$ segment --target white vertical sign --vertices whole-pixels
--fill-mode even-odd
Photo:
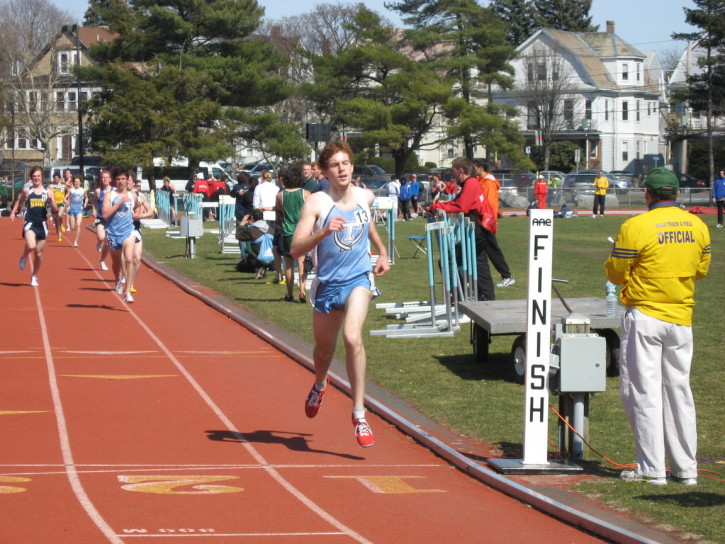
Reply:
[[[553,210],[549,209],[540,210],[531,209],[530,216],[529,260],[526,336],[525,414],[524,435],[524,451],[523,464],[547,464],[548,439],[548,410],[549,406],[548,381],[550,347],[552,262],[553,256]]]

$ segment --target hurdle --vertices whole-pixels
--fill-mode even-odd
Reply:
[[[475,277],[475,273],[471,274],[471,264],[475,265],[475,243],[471,243],[473,236],[472,223],[461,214],[451,217],[440,211],[435,220],[430,220],[426,225],[425,241],[430,299],[426,301],[417,301],[377,304],[375,309],[382,309],[400,319],[405,319],[407,323],[388,325],[386,329],[369,331],[371,335],[384,335],[388,337],[407,338],[439,336],[452,336],[459,331],[461,323],[471,321],[468,317],[460,315],[457,308],[459,300],[467,300],[475,290],[475,285],[471,288],[471,278]],[[436,303],[436,280],[433,245],[434,238],[438,249],[441,281],[442,303]],[[457,248],[460,248],[461,266],[458,262]]]
[[[384,225],[388,233],[388,245],[387,243],[388,259],[390,264],[395,264],[395,256],[400,257],[395,241],[395,224],[397,212],[397,200],[393,197],[375,197],[371,210],[377,220],[380,212],[385,212],[385,218]]]

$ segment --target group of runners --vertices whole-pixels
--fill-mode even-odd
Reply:
[[[30,171],[30,180],[12,207],[10,218],[13,222],[19,213],[23,214],[23,236],[25,243],[18,267],[23,271],[29,263],[31,275],[30,286],[39,286],[38,274],[43,261],[43,253],[48,235],[48,208],[50,208],[59,242],[63,240],[63,233],[75,232],[73,247],[77,247],[85,211],[91,201],[93,202],[94,225],[97,241],[96,249],[100,253],[99,268],[107,272],[106,258],[110,253],[115,284],[114,289],[128,303],[134,302],[133,295],[136,291],[134,284],[138,272],[142,250],[141,219],[153,216],[153,210],[146,196],[135,188],[133,173],[125,167],[102,171],[92,200],[84,188],[82,177],[67,170],[63,180],[57,173],[48,188],[44,187],[42,167],[33,167]]]

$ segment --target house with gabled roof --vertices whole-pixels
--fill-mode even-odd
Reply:
[[[656,157],[662,167],[666,146],[661,108],[664,76],[655,55],[643,53],[615,34],[615,23],[608,20],[606,32],[572,32],[553,29],[540,29],[517,48],[519,56],[511,62],[516,71],[514,88],[510,90],[495,89],[492,94],[493,102],[516,107],[519,112],[520,129],[527,139],[527,147],[537,145],[537,135],[542,128],[534,94],[544,89],[559,88],[557,101],[556,115],[557,122],[552,141],[570,140],[581,149],[579,168],[585,169],[624,170],[638,174],[644,171],[648,158]]]
[[[90,48],[98,43],[112,41],[115,35],[103,27],[78,27],[74,25],[64,27],[27,66],[15,66],[11,75],[4,83],[3,96],[4,117],[12,120],[11,125],[5,129],[2,140],[2,149],[6,158],[13,153],[15,161],[31,164],[70,163],[78,148],[79,136],[79,107],[101,89],[78,82],[73,72],[73,65],[91,65]],[[81,112],[81,123],[86,116]]]
[[[675,137],[672,142],[672,160],[675,170],[679,172],[688,172],[688,144],[690,140],[705,138],[707,131],[707,113],[695,110],[687,102],[675,102],[669,116],[670,127]],[[670,95],[679,91],[683,91],[688,87],[688,77],[703,74],[705,68],[701,65],[700,61],[706,58],[707,52],[695,42],[688,42],[687,46],[681,55],[667,83]],[[721,141],[725,138],[725,116],[719,114],[716,109],[711,121],[711,127],[714,137]],[[715,171],[720,170],[719,165],[715,165]]]

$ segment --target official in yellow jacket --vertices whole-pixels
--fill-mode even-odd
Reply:
[[[689,381],[693,350],[692,311],[694,304],[694,281],[707,276],[711,259],[710,231],[699,218],[680,209],[675,201],[679,188],[678,178],[667,168],[655,168],[648,176],[644,185],[649,211],[628,220],[622,225],[605,266],[606,275],[613,284],[622,285],[620,297],[626,308],[621,327],[620,376],[620,395],[634,436],[637,461],[637,469],[623,471],[621,477],[626,480],[646,482],[653,485],[667,485],[666,458],[670,461],[672,478],[687,485],[697,485],[697,439],[695,407]]]

